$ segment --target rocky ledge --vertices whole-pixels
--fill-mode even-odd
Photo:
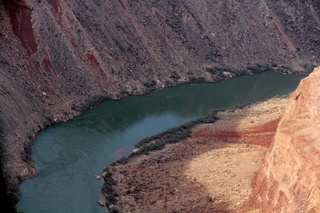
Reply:
[[[320,141],[319,137],[320,131],[320,68],[318,67],[306,78],[301,81],[297,89],[291,96],[287,107],[282,119],[279,124],[272,147],[267,154],[265,162],[260,170],[256,180],[255,195],[254,199],[256,206],[260,206],[266,212],[320,212]]]

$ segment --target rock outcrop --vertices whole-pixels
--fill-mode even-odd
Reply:
[[[39,131],[52,123],[67,120],[79,114],[102,100],[121,98],[129,94],[142,94],[151,90],[191,81],[216,81],[232,76],[263,71],[270,68],[288,72],[306,70],[314,67],[320,60],[320,50],[318,46],[320,39],[319,2],[314,0],[280,1],[265,0],[219,1],[202,0],[198,1],[190,1],[180,0],[176,1],[112,0],[81,1],[77,0],[1,0],[0,5],[0,128],[1,168],[6,184],[6,190],[13,201],[17,201],[19,194],[18,184],[23,180],[37,174],[30,156],[32,140]]]
[[[320,141],[319,137],[320,127],[320,67],[318,67],[306,78],[302,80],[296,91],[291,96],[285,112],[279,124],[273,144],[267,154],[265,162],[259,172],[256,182],[254,199],[257,207],[258,206],[266,212],[304,212],[320,212]]]

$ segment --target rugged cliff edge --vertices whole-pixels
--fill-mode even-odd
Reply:
[[[121,98],[130,94],[142,94],[151,90],[192,81],[216,81],[232,76],[260,72],[270,68],[287,72],[308,70],[319,63],[320,51],[318,47],[320,34],[319,2],[314,0],[282,1],[263,0],[221,1],[203,0],[199,1],[169,0],[157,1],[101,0],[91,1],[69,0],[1,0],[0,6],[0,125],[1,170],[6,184],[5,189],[13,203],[19,198],[18,184],[23,180],[37,174],[30,156],[32,142],[39,131],[52,123],[67,120],[79,114],[102,100]]]
[[[260,170],[256,181],[255,196],[254,198],[256,205],[261,207],[266,212],[320,212],[320,163],[320,145],[319,133],[320,131],[320,68],[318,67],[306,78],[302,80],[296,91],[291,96],[285,112],[279,124],[272,147],[267,154],[265,162]]]

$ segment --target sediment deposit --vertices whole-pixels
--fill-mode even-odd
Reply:
[[[255,208],[251,201],[253,189],[253,183],[256,174],[263,162],[266,151],[272,142],[278,123],[282,116],[288,99],[281,99],[277,98],[247,106],[241,109],[231,109],[217,113],[218,120],[213,123],[200,124],[192,127],[191,137],[174,144],[167,144],[163,150],[151,152],[143,155],[130,157],[127,163],[121,161],[110,166],[106,170],[116,183],[105,191],[110,192],[106,196],[109,210],[116,209],[120,212],[208,212],[261,212],[260,208]]]

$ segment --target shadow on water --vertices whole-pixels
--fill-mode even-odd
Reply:
[[[304,76],[286,75],[275,72],[266,72],[252,76],[243,76],[212,84],[208,83],[196,83],[183,85],[154,92],[144,96],[132,96],[122,100],[104,102],[83,115],[68,122],[54,125],[41,132],[36,138],[32,152],[32,156],[37,166],[38,177],[23,182],[21,186],[21,198],[15,208],[25,213],[88,212],[106,212],[105,208],[100,207],[97,202],[100,198],[99,192],[103,184],[103,179],[98,180],[93,176],[101,174],[102,168],[129,154],[130,150],[141,139],[155,135],[170,128],[174,127],[203,116],[210,111],[261,100],[290,93]]]

